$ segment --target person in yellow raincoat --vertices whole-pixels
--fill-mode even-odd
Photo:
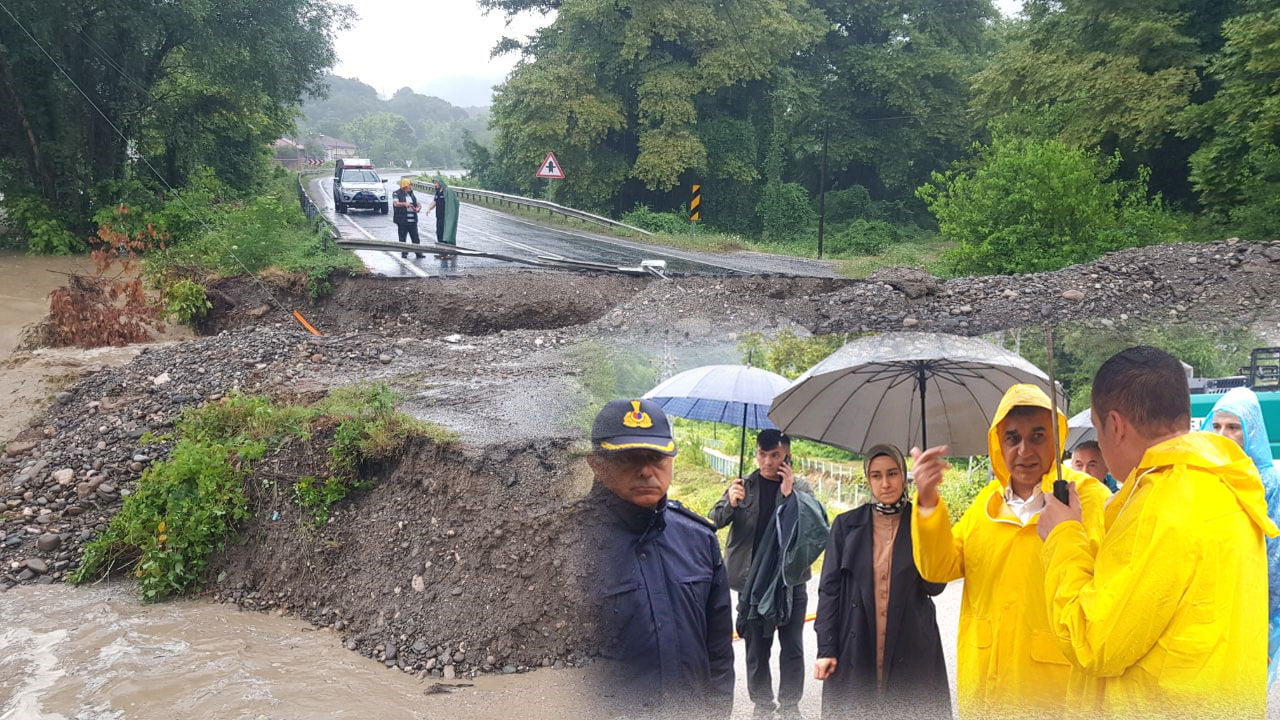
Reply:
[[[1055,457],[1050,398],[1035,385],[1018,384],[1008,389],[989,428],[988,443],[994,479],[981,491],[953,529],[948,507],[938,493],[946,448],[914,449],[917,496],[911,524],[915,564],[927,582],[947,582],[964,577],[959,628],[956,689],[960,718],[1051,717],[1064,711],[1070,666],[1049,628],[1040,555],[1042,544],[1036,532],[1039,513],[1052,489],[1061,455]],[[1100,537],[1103,510],[1111,492],[1093,477],[1063,466],[1063,478],[1077,483],[1085,514]],[[1060,411],[1056,419],[1059,439],[1067,437],[1067,419]]]
[[[1100,448],[1111,470],[1126,481],[1105,510],[1105,534],[1099,545],[1091,540],[1074,509],[1051,498],[1040,522],[1051,625],[1073,667],[1070,698],[1071,716],[1118,718],[1261,718],[1265,715],[1267,659],[1267,564],[1263,538],[1280,532],[1268,518],[1262,482],[1254,463],[1232,439],[1203,432],[1191,433],[1188,386],[1181,364],[1173,356],[1152,347],[1135,347],[1114,355],[1099,368],[1092,389],[1092,414]]]

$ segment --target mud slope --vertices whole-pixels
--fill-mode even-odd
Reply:
[[[348,647],[407,671],[437,676],[582,662],[589,645],[582,633],[579,602],[562,578],[575,533],[563,509],[576,492],[564,443],[546,442],[536,446],[491,448],[470,456],[421,441],[409,446],[393,466],[365,469],[374,486],[339,504],[329,524],[318,527],[300,512],[285,484],[312,470],[303,447],[292,461],[275,463],[277,478],[258,476],[255,487],[278,485],[279,492],[263,491],[254,517],[237,542],[215,559],[209,589],[215,599],[234,601],[247,608],[288,610],[320,626],[332,626],[346,638]]]
[[[335,277],[333,291],[314,302],[300,284],[287,278],[270,278],[265,281],[278,300],[302,311],[313,324],[329,334],[373,327],[399,329],[403,334],[460,333],[479,335],[506,329],[551,329],[582,324],[598,317],[625,298],[643,289],[649,279],[572,273],[519,271],[494,273],[483,276],[441,279],[362,277]],[[242,277],[218,282],[209,293],[215,304],[201,331],[210,334],[260,323],[262,318],[293,321],[286,312],[271,304],[262,286]]]

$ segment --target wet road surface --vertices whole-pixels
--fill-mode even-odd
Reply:
[[[736,274],[732,269],[682,257],[679,251],[653,247],[579,231],[550,227],[481,206],[463,203],[460,210],[457,242],[461,247],[534,260],[543,256],[636,267],[644,259],[665,260],[670,273]],[[516,269],[529,266],[490,258],[461,257],[447,263],[429,254],[424,259],[401,258],[394,252],[355,250],[372,273],[390,276],[449,276],[477,270]],[[339,216],[333,210],[331,177],[320,176],[309,179],[308,188],[314,201],[336,225],[345,238],[397,242],[397,230],[390,216],[363,210],[353,210]],[[435,212],[419,216],[421,240],[425,243],[435,240]],[[389,191],[395,188],[399,173],[385,174]],[[419,198],[425,208],[430,199],[426,192],[417,191]]]

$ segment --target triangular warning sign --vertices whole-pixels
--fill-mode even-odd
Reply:
[[[552,179],[564,179],[565,175],[562,167],[553,152],[549,152],[536,175],[537,178]]]

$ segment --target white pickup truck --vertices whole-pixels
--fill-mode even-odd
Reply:
[[[349,208],[361,208],[375,210],[381,214],[388,214],[386,181],[379,177],[370,160],[359,158],[339,158],[335,164],[333,192],[336,213],[345,214]]]

